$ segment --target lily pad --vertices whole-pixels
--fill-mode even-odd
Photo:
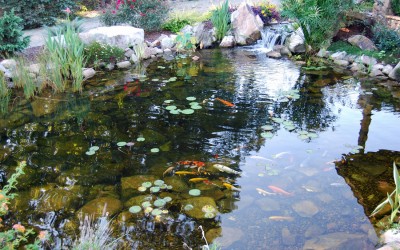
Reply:
[[[164,183],[164,181],[162,180],[156,180],[155,182],[154,180],[154,185],[159,186],[161,187]]]
[[[195,101],[196,99],[196,97],[187,97],[186,100],[191,101]]]
[[[271,125],[265,125],[261,127],[263,130],[270,131],[274,129],[275,128]]]
[[[301,135],[306,135],[309,133],[306,131],[299,131],[298,134]]]
[[[99,150],[99,147],[97,146],[93,146],[89,148],[89,151],[95,151]]]
[[[144,137],[138,137],[137,140],[138,142],[142,142],[146,140],[145,139]]]
[[[171,82],[178,80],[177,79],[177,77],[172,77],[167,80]]]
[[[169,104],[173,102],[175,100],[169,100],[171,99],[167,100],[164,100],[164,103]]]
[[[306,134],[301,134],[297,137],[300,138],[301,140],[305,140],[309,139],[308,135]]]
[[[193,105],[192,104],[191,109],[195,110],[202,109],[202,106],[198,105]]]
[[[88,156],[93,155],[95,154],[95,151],[90,150],[86,152],[86,155],[90,155]]]
[[[207,218],[209,218],[210,219],[215,217],[216,215],[216,213],[208,212],[206,213],[205,213],[204,217]]]
[[[307,134],[309,138],[316,138],[319,136],[315,133],[309,133]]]
[[[284,126],[293,125],[293,122],[291,121],[283,121],[282,123]]]
[[[143,208],[151,207],[151,203],[148,201],[146,201],[141,204]]]
[[[159,148],[152,148],[150,151],[153,153],[158,153],[160,151]]]
[[[150,188],[150,192],[155,193],[159,192],[160,191],[160,187],[154,186]]]
[[[168,202],[172,201],[172,198],[168,196],[167,196],[162,199],[166,202]]]
[[[118,141],[117,146],[121,147],[126,145],[128,143],[124,142],[119,142]]]
[[[175,110],[177,109],[173,110],[170,110],[170,114],[172,114],[177,115],[175,114],[180,114],[179,110]]]
[[[198,189],[192,189],[189,191],[189,195],[194,196],[199,196],[201,193],[202,192]]]
[[[129,208],[129,212],[134,213],[138,213],[143,209],[141,207],[136,205],[137,206],[133,206]]]
[[[144,192],[148,189],[147,188],[143,186],[139,186],[141,187],[138,187],[138,191],[143,192]]]
[[[157,216],[162,214],[162,210],[158,209],[153,209],[151,213],[153,216]]]
[[[153,81],[159,81],[159,79],[158,78],[154,78],[154,79],[151,80]]]
[[[154,206],[159,207],[163,207],[166,203],[167,202],[163,199],[158,199],[154,201]]]
[[[265,133],[261,133],[261,137],[265,138],[269,138],[269,139],[273,137],[274,136],[273,133],[269,132],[263,132]]]
[[[284,121],[282,120],[284,119],[275,117],[271,119],[273,120],[272,121],[276,122],[277,123],[281,123]]]
[[[161,69],[165,69],[167,67],[162,66],[158,65],[160,66],[157,66],[157,68]]]
[[[185,211],[189,211],[193,209],[195,207],[193,205],[189,204],[187,204],[184,208]]]
[[[190,102],[189,105],[194,106],[199,105],[199,103],[197,102]]]
[[[168,106],[164,109],[169,110],[173,110],[177,109],[177,107],[173,105],[169,105],[171,106]]]
[[[185,109],[180,112],[187,115],[195,113],[194,112],[194,110],[192,109]]]
[[[206,213],[210,212],[211,213],[215,213],[217,210],[211,205],[206,205],[202,207],[202,211]]]
[[[142,186],[148,188],[152,186],[152,183],[150,182],[144,182],[143,181]]]
[[[296,127],[293,125],[287,125],[283,127],[285,128],[289,131],[295,130]]]

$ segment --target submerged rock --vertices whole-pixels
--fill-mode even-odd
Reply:
[[[123,205],[121,201],[115,198],[109,197],[101,197],[90,201],[86,204],[79,210],[77,214],[81,214],[85,215],[86,214],[94,217],[92,218],[97,219],[99,217],[103,216],[103,212],[108,213],[108,216],[112,217],[122,210]]]
[[[319,208],[311,201],[307,200],[305,200],[293,204],[292,207],[296,212],[298,214],[302,217],[312,217],[319,212]]]
[[[191,205],[194,207],[191,209],[184,209],[183,212],[187,215],[193,218],[198,219],[202,219],[211,218],[215,217],[218,212],[217,207],[215,202],[212,198],[208,197],[195,197],[184,200],[182,204],[184,208],[187,205]],[[207,217],[207,212],[204,211],[203,207],[204,207],[207,206],[212,207],[214,211],[210,211],[215,215],[212,217]]]
[[[272,211],[276,211],[280,210],[280,206],[279,202],[274,199],[268,198],[263,198],[256,201],[254,202],[264,211],[268,211],[266,212]]]
[[[374,249],[373,246],[369,245],[366,240],[364,235],[358,234],[353,234],[342,232],[336,232],[338,233],[325,234],[312,239],[306,241],[302,249],[322,249],[326,250],[347,249]]]
[[[124,200],[129,198],[136,194],[140,194],[140,190],[139,192],[138,189],[144,182],[153,182],[158,179],[156,176],[150,175],[137,175],[135,176],[125,177],[121,178],[121,187],[122,197]]]

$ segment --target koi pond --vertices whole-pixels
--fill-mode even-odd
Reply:
[[[82,94],[62,94],[44,93],[30,102],[15,99],[8,113],[0,119],[0,141],[1,179],[3,183],[14,171],[19,161],[27,160],[26,174],[19,178],[17,196],[10,206],[11,213],[4,219],[8,227],[18,222],[29,228],[49,231],[51,248],[69,248],[79,232],[79,214],[90,214],[97,218],[106,212],[112,221],[113,236],[127,249],[198,249],[204,245],[214,243],[223,249],[351,249],[374,249],[378,241],[373,219],[368,215],[387,194],[378,187],[393,185],[391,167],[396,159],[400,162],[398,131],[400,124],[400,89],[394,85],[359,79],[331,69],[307,70],[289,60],[268,59],[250,47],[228,50],[205,50],[198,52],[199,62],[185,56],[159,58],[126,71],[101,73],[87,84]],[[351,165],[361,161],[366,168]],[[372,155],[379,160],[376,164]]]

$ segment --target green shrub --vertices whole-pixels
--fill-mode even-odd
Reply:
[[[84,11],[88,11],[97,9],[99,6],[101,1],[99,0],[78,0],[77,3],[77,4],[80,8],[80,10]]]
[[[230,28],[230,20],[229,5],[227,0],[220,6],[220,7],[212,11],[211,21],[213,25],[216,29],[216,37],[218,41],[222,40],[225,35]]]
[[[88,65],[92,67],[97,67],[101,62],[108,63],[114,63],[124,58],[124,50],[118,47],[106,44],[102,44],[98,42],[94,42],[90,44],[85,46],[84,53],[87,59],[87,65]]]
[[[142,28],[147,31],[152,31],[161,29],[162,25],[168,16],[169,8],[167,1],[163,0],[138,0],[131,2],[128,0],[117,0],[115,5],[103,11],[103,15],[99,18],[105,25],[128,24],[133,26]]]
[[[5,12],[3,16],[0,19],[0,55],[6,56],[15,52],[20,51],[24,49],[29,45],[30,39],[29,37],[23,37],[22,28],[22,19],[15,15],[13,8],[9,13]]]
[[[162,27],[164,30],[168,30],[172,32],[177,33],[184,27],[187,25],[191,24],[191,22],[189,20],[185,19],[183,19],[177,16],[178,17],[171,18],[165,22],[162,26]]]
[[[394,30],[390,29],[383,25],[377,24],[375,24],[372,30],[373,34],[373,40],[377,47],[381,50],[390,51],[394,50],[398,48],[400,43],[400,34]]]
[[[64,14],[63,10],[65,10],[68,6],[71,10],[77,8],[75,0],[58,0],[54,1],[48,0],[0,0],[0,8],[2,8],[6,11],[9,11],[14,8],[16,14],[23,19],[24,28],[34,28],[39,27],[45,25],[49,26],[53,25],[57,22],[57,18],[62,17]]]
[[[282,16],[289,18],[297,22],[301,27],[303,31],[307,50],[307,54],[314,53],[320,49],[328,45],[340,27],[342,21],[345,16],[344,13],[353,6],[353,0],[307,0],[303,1],[299,0],[282,0]],[[311,50],[309,50],[308,46],[311,46]]]
[[[391,2],[391,6],[393,11],[396,15],[400,15],[400,0],[392,0]]]

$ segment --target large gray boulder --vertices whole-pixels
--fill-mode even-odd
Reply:
[[[400,82],[400,61],[390,73],[388,76],[389,76],[389,78],[396,80]]]
[[[259,16],[254,14],[250,5],[245,2],[240,4],[237,10],[232,13],[231,18],[232,29],[235,40],[237,44],[242,45],[246,45],[251,44],[255,42],[261,38],[261,31],[263,28],[264,23]]]
[[[306,51],[304,35],[302,30],[303,29],[299,28],[297,30],[290,35],[291,36],[287,38],[287,42],[286,42],[289,49],[292,53],[303,53]]]
[[[103,44],[107,44],[118,47],[122,49],[126,49],[128,47],[144,43],[144,29],[137,28],[130,26],[111,26],[109,27],[100,27],[92,29],[86,32],[80,33],[79,36],[86,45],[93,42],[98,42]]]
[[[211,47],[214,42],[216,41],[215,32],[213,28],[208,27],[207,23],[203,22],[198,24],[193,27],[193,31],[194,37],[195,37],[198,44],[200,44],[200,49],[207,48]]]
[[[356,46],[364,50],[370,50],[374,51],[377,50],[377,49],[373,42],[368,38],[362,35],[354,35],[349,38],[348,37],[348,42],[354,46]]]

